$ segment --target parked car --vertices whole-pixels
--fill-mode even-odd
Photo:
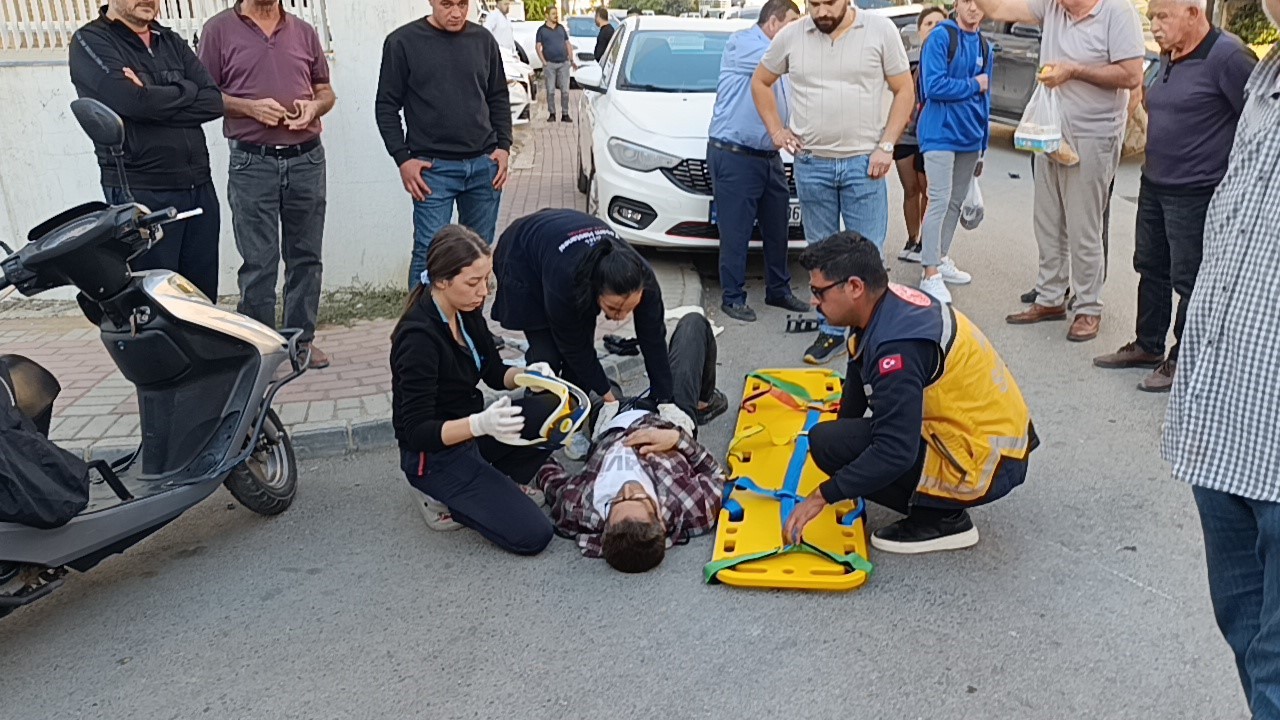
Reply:
[[[532,105],[536,98],[536,84],[533,78],[534,73],[531,67],[525,63],[514,53],[505,48],[501,50],[509,93],[513,125],[525,124],[529,122],[532,111]]]
[[[981,24],[981,31],[988,40],[996,56],[989,84],[992,104],[991,122],[1008,125],[1017,125],[1035,89],[1039,63],[1041,28],[1036,24],[999,22],[987,20]],[[911,61],[918,61],[920,49],[914,21],[901,31]],[[1144,61],[1144,87],[1150,85],[1158,70],[1158,54],[1149,51]]]

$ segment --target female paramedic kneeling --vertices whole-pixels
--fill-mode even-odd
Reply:
[[[496,248],[495,269],[499,283],[491,316],[505,328],[524,332],[529,343],[528,360],[546,362],[566,380],[603,399],[597,423],[606,425],[617,413],[621,398],[604,371],[595,348],[596,319],[602,310],[610,321],[623,321],[634,313],[637,340],[644,359],[650,385],[648,400],[661,417],[680,426],[692,426],[692,420],[674,404],[672,373],[666,345],[665,310],[654,271],[648,262],[616,235],[602,220],[574,210],[546,209],[515,220],[501,236]]]
[[[393,331],[391,352],[393,423],[401,454],[401,465],[412,487],[423,493],[428,525],[437,530],[454,529],[459,525],[472,528],[504,550],[530,556],[545,549],[554,531],[527,484],[554,448],[519,446],[526,421],[549,414],[558,401],[548,392],[513,402],[505,396],[485,409],[477,382],[482,379],[494,390],[514,389],[521,368],[507,366],[499,355],[481,310],[488,294],[492,265],[489,247],[477,234],[461,226],[449,225],[431,240],[423,282],[411,293],[404,313]],[[551,375],[547,366],[530,366],[534,370]]]

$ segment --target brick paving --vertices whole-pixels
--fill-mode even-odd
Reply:
[[[51,436],[66,447],[91,453],[95,449],[125,447],[138,441],[139,421],[133,386],[118,373],[92,327],[81,316],[32,319],[5,318],[0,311],[0,352],[25,355],[45,366],[56,375],[64,388],[57,402]],[[395,320],[382,320],[319,328],[315,343],[330,355],[332,364],[328,369],[308,372],[280,391],[274,406],[283,421],[297,433],[390,418],[389,336]],[[512,176],[504,192],[498,228],[500,232],[513,219],[547,206],[585,209],[585,198],[576,191],[576,124],[547,123],[536,111],[534,122],[520,130],[523,149],[514,160]],[[514,341],[503,353],[509,359],[520,358],[521,335],[503,330],[491,323],[494,333]],[[633,334],[627,326],[602,322],[597,337],[610,333]]]

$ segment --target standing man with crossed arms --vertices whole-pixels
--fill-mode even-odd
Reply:
[[[855,231],[883,250],[888,221],[887,173],[893,164],[893,150],[910,117],[915,98],[908,59],[898,30],[890,19],[861,11],[847,0],[809,0],[809,16],[780,30],[753,76],[752,93],[760,115],[776,147],[795,155],[794,173],[807,243],[814,244],[838,232],[842,218],[846,229]],[[817,337],[803,358],[809,364],[826,363],[844,351],[844,332],[823,320]],[[791,92],[790,126],[783,123],[772,87],[782,75],[788,75]],[[893,99],[886,118],[885,95],[891,91]]]

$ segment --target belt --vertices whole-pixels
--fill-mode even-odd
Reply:
[[[778,150],[761,150],[734,143],[730,143],[712,138],[707,141],[709,146],[729,152],[737,154],[770,159],[778,156]]]
[[[317,138],[310,141],[295,145],[266,146],[249,143],[233,139],[228,141],[230,148],[256,155],[280,158],[289,158],[301,156],[313,150],[321,145],[321,139]]]

